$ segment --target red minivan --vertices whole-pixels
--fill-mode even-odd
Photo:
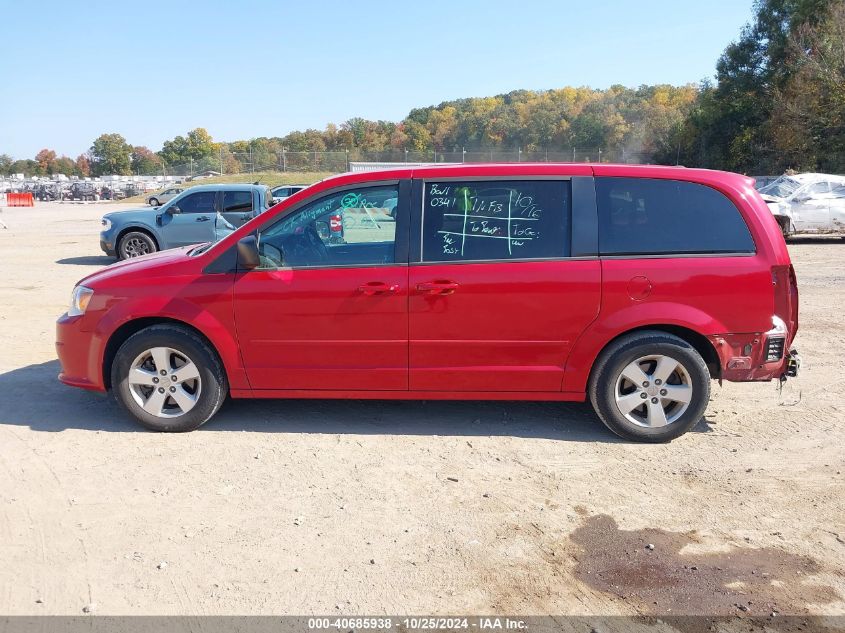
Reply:
[[[799,360],[791,347],[799,322],[796,279],[780,229],[749,178],[730,173],[674,167],[589,164],[517,164],[428,166],[342,175],[320,182],[277,205],[217,243],[167,251],[115,264],[83,279],[74,289],[70,310],[57,321],[57,346],[64,383],[97,391],[113,390],[117,401],[147,428],[163,431],[191,431],[211,419],[227,395],[237,398],[336,398],[591,401],[599,417],[615,433],[634,440],[668,441],[691,429],[704,415],[712,380],[768,381],[796,374]],[[342,220],[342,240],[324,230]]]

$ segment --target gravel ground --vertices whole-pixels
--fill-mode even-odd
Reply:
[[[123,415],[110,399],[58,384],[53,320],[65,310],[75,280],[110,262],[98,250],[99,216],[120,206],[43,203],[32,209],[6,209],[0,217],[9,226],[0,236],[0,614],[81,614],[87,605],[104,614],[414,613],[623,614],[845,614],[845,328],[845,242],[838,239],[803,240],[790,245],[800,285],[802,374],[779,395],[774,384],[715,384],[712,405],[696,430],[669,445],[626,444],[604,429],[587,405],[500,403],[297,401],[229,401],[211,423],[190,435],[144,433]]]

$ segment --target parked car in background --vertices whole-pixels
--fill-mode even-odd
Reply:
[[[112,390],[118,402],[145,427],[162,431],[188,431],[211,419],[226,397],[591,401],[601,420],[615,433],[629,439],[653,442],[673,440],[699,423],[709,402],[711,381],[770,381],[796,375],[799,361],[791,348],[798,326],[798,290],[789,254],[777,224],[748,177],[723,172],[673,167],[596,164],[515,164],[407,167],[388,171],[346,174],[322,181],[252,220],[214,244],[153,255],[92,273],[74,288],[70,310],[57,321],[57,345],[63,383],[97,391]],[[340,243],[321,236],[318,226],[335,216],[356,217]],[[225,200],[225,190],[209,190],[203,213],[211,216],[212,200]]]
[[[177,187],[173,187],[160,192],[157,192],[147,197],[146,202],[151,206],[159,206],[185,191],[185,188]]]
[[[279,202],[286,199],[296,193],[305,189],[309,185],[282,185],[272,189],[272,194],[274,201]]]
[[[814,234],[845,234],[845,176],[811,173],[785,175],[759,190],[760,195],[767,204],[785,236],[801,233]]]
[[[260,185],[217,184],[191,187],[159,207],[151,207],[112,212],[102,217],[101,248],[106,254],[123,259],[132,258],[162,250],[206,242],[214,242],[266,210],[270,206],[271,196],[268,187]]]

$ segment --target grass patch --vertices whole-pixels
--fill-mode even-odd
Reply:
[[[327,172],[257,172],[253,173],[229,174],[196,181],[184,182],[178,186],[187,187],[211,184],[249,184],[257,181],[272,188],[280,185],[295,184],[311,184],[335,174]],[[134,196],[117,202],[122,203],[136,203],[145,204],[146,198],[155,192],[151,191],[142,195]],[[159,191],[175,186],[175,183],[166,183]]]

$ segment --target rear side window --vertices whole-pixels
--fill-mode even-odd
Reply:
[[[754,242],[741,214],[731,201],[721,193],[707,186],[689,182],[641,178],[622,178],[609,177],[595,179],[599,220],[599,251],[605,255],[635,255],[749,253],[755,252]]]
[[[461,181],[425,182],[424,187],[422,246],[423,261],[435,262],[538,259],[568,257],[570,250],[571,191],[569,181],[559,180],[507,180]]]

